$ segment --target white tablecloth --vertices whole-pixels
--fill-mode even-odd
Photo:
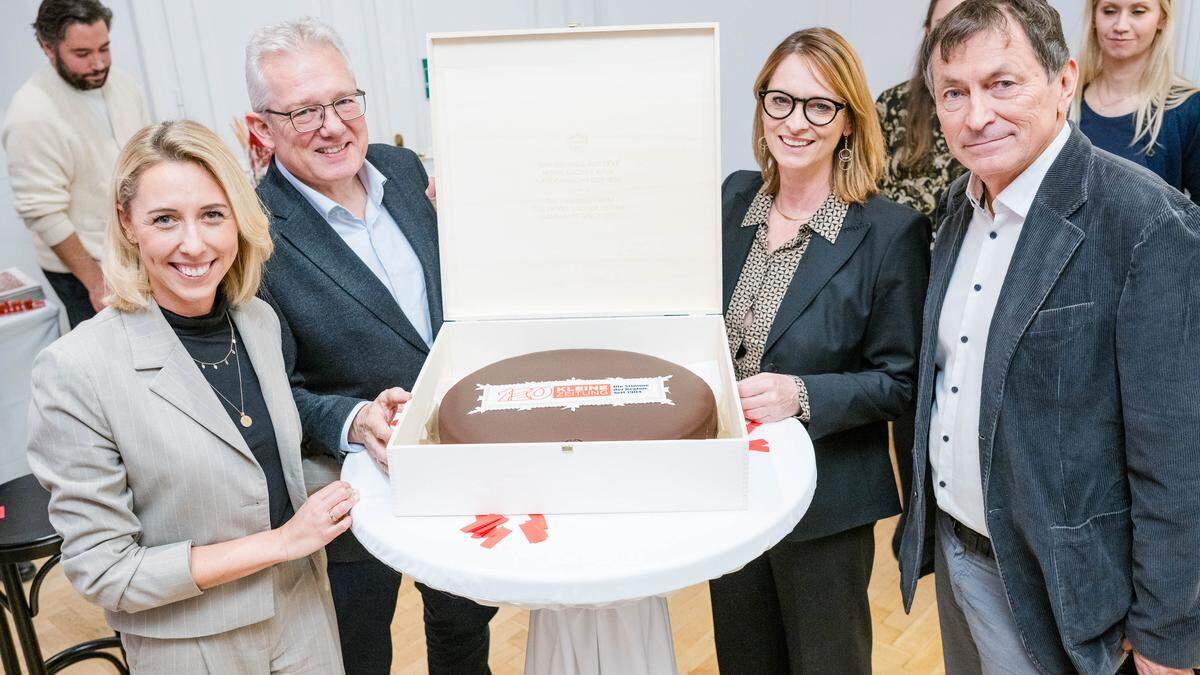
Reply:
[[[33,360],[42,349],[59,337],[59,305],[48,299],[45,307],[15,314],[0,315],[0,483],[30,473],[26,459],[26,435],[28,410],[31,392],[31,373]]]
[[[663,595],[717,577],[746,565],[791,532],[810,505],[817,481],[811,441],[798,421],[788,420],[756,428],[750,438],[767,440],[771,452],[749,451],[749,508],[743,511],[626,514],[547,515],[549,539],[531,545],[518,526],[529,518],[524,514],[508,515],[511,534],[490,550],[459,530],[473,521],[470,517],[394,517],[387,478],[363,452],[346,457],[341,477],[360,491],[360,501],[352,512],[354,535],[381,561],[431,587],[483,603],[565,611],[535,612],[531,617],[527,672],[594,672],[590,661],[602,661],[606,672],[655,672],[671,642]],[[632,653],[633,643],[642,643],[645,654]],[[626,659],[651,664],[641,668]]]

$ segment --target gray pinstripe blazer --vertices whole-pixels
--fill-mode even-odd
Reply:
[[[202,592],[194,584],[190,571],[190,547],[221,542],[270,529],[266,477],[216,396],[154,303],[146,310],[127,314],[109,307],[44,350],[34,363],[28,446],[29,464],[39,480],[51,493],[49,519],[63,539],[61,564],[77,592],[105,609],[108,624],[118,631],[154,638],[186,638],[216,634],[267,619],[275,613],[270,569]],[[232,314],[260,383],[276,436],[290,499],[297,511],[306,497],[300,459],[300,423],[283,365],[277,316],[265,302],[255,299]],[[309,557],[326,589],[323,551]]]

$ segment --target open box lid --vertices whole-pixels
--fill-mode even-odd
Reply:
[[[450,320],[508,319],[721,313],[721,249],[718,25],[681,25],[430,34],[428,48],[444,316]]]

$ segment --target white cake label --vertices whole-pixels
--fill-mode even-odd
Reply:
[[[479,398],[480,405],[469,414],[503,410],[528,410],[540,408],[560,408],[573,410],[579,407],[600,405],[619,406],[634,404],[656,404],[675,405],[668,397],[669,391],[667,384],[668,376],[641,378],[617,378],[582,380],[578,379],[498,385],[476,385],[481,394]]]

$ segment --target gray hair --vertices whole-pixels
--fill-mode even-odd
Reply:
[[[926,37],[921,48],[921,68],[930,91],[936,100],[932,70],[935,49],[942,61],[948,61],[951,55],[977,34],[990,31],[1011,37],[1012,25],[1021,27],[1029,41],[1037,59],[1050,79],[1058,75],[1070,60],[1070,51],[1064,36],[1059,13],[1045,0],[968,0],[945,16],[942,20]]]
[[[347,51],[340,37],[332,27],[312,17],[304,17],[264,26],[253,33],[246,47],[245,72],[247,91],[254,112],[261,112],[268,107],[269,89],[262,72],[262,61],[270,55],[284,53],[294,53],[316,46],[333,46],[341,55],[353,77],[353,72]]]

